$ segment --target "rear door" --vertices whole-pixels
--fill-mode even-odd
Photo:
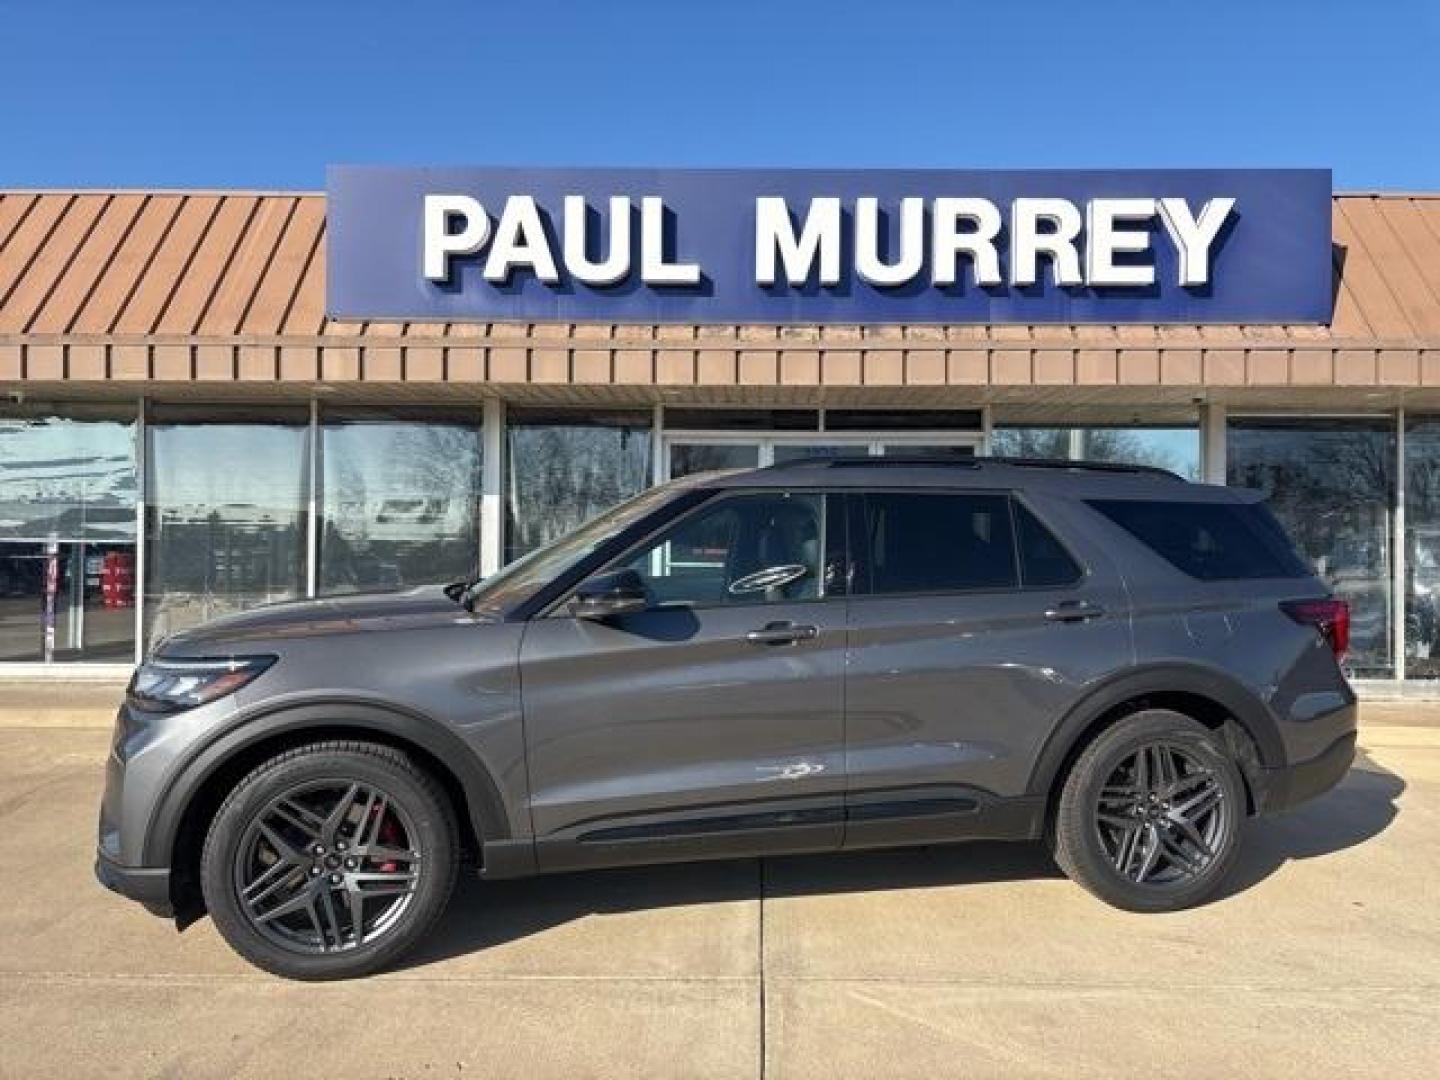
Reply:
[[[931,837],[1006,835],[1035,810],[1022,797],[1035,755],[1054,724],[1094,679],[1131,662],[1129,616],[1124,587],[1101,551],[1061,542],[1040,505],[1000,489],[879,491],[855,497],[850,528],[857,564],[851,602],[847,691],[847,848]],[[1049,517],[1064,515],[1058,500]]]
[[[533,819],[539,862],[544,869],[762,851],[824,850],[839,847],[842,834],[844,777],[843,692],[845,647],[844,521],[839,502],[819,492],[779,490],[727,493],[713,497],[611,565],[636,569],[652,594],[649,610],[600,620],[575,618],[563,608],[531,622],[522,645],[521,666]]]

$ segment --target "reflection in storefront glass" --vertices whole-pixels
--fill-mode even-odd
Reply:
[[[304,594],[307,502],[306,416],[278,414],[268,423],[246,416],[244,422],[168,423],[157,417],[147,427],[147,572],[145,586],[146,643],[152,645],[165,635],[258,604],[297,597]]]
[[[697,444],[677,443],[670,446],[670,478],[677,478],[697,473],[717,470],[752,468],[759,466],[759,443],[737,444]]]
[[[991,454],[1006,456],[1148,465],[1170,470],[1187,479],[1196,480],[1200,475],[1200,448],[1198,427],[1032,427],[997,427],[991,435]]]
[[[1228,484],[1264,490],[1276,515],[1304,555],[1308,557],[1336,594],[1350,602],[1352,615],[1351,647],[1347,667],[1354,676],[1379,678],[1392,676],[1390,513],[1394,491],[1395,439],[1393,420],[1318,419],[1307,420],[1231,418],[1227,440]]]
[[[0,661],[130,661],[134,655],[135,425],[131,420],[90,418],[77,412],[74,417],[45,415],[0,419]]]
[[[433,422],[364,419],[326,420],[322,427],[322,482],[318,591],[323,594],[395,589],[472,577],[478,568],[481,465],[481,433],[475,420],[444,423],[442,414]]]
[[[1405,678],[1440,679],[1440,416],[1407,419],[1405,441],[1405,547],[1406,557]]]
[[[651,415],[646,412],[611,412],[515,408],[510,410],[507,434],[506,535],[505,562],[512,561],[649,486],[651,469]]]

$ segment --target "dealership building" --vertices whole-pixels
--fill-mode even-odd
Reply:
[[[0,678],[120,672],[163,635],[256,603],[451,580],[494,570],[646,486],[698,470],[766,465],[812,455],[1003,454],[1155,464],[1204,482],[1261,488],[1300,547],[1355,614],[1349,668],[1365,694],[1440,694],[1440,195],[1354,193],[1323,196],[1322,246],[1294,241],[1283,182],[1241,196],[1215,244],[1211,280],[1185,277],[1183,244],[1155,262],[1165,282],[1104,281],[1144,258],[1120,241],[1108,262],[1077,246],[1076,280],[1063,283],[1065,257],[1041,240],[1038,284],[1017,276],[1020,202],[997,180],[993,205],[1015,211],[991,229],[985,208],[930,200],[915,213],[915,238],[952,213],[951,249],[975,280],[945,288],[941,271],[891,284],[879,274],[904,262],[911,209],[888,186],[915,175],[932,188],[949,174],[851,174],[829,186],[788,172],[769,271],[750,248],[756,218],[728,206],[765,186],[767,174],[544,174],[518,210],[478,196],[526,176],[410,171],[372,200],[364,178],[332,177],[328,193],[222,191],[0,192]],[[658,277],[603,268],[603,242],[580,240],[560,258],[561,194],[569,182],[614,222],[633,218],[636,248]],[[1157,245],[1168,227],[1160,189],[1107,223],[1118,234],[1127,216]],[[874,180],[880,209],[861,198],[833,212],[855,235],[828,248],[822,196],[852,194]],[[1282,288],[1296,270],[1321,284],[1324,311],[1308,311]],[[1038,236],[1064,234],[1068,214],[1040,207]],[[983,287],[987,227],[1005,277]],[[1074,197],[1088,240],[1105,227],[1095,206]],[[476,203],[436,203],[433,219],[418,195],[471,192]],[[526,216],[538,208],[555,252],[542,253]],[[645,181],[667,196],[650,236]],[[742,264],[765,303],[730,288]],[[606,202],[621,180],[635,207]],[[488,274],[503,241],[512,263]],[[583,263],[593,276],[559,280]],[[881,233],[865,254],[867,222]],[[1293,228],[1311,229],[1312,204]]]

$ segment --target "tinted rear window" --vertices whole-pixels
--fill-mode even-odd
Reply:
[[[1014,588],[1018,582],[1008,497],[1004,495],[988,493],[878,493],[865,496],[865,523],[869,555],[869,591],[876,593],[926,593],[988,588]]]
[[[1118,524],[1185,573],[1200,580],[1248,579],[1310,576],[1311,568],[1297,555],[1280,525],[1264,505],[1141,500],[1093,500],[1088,504]]]

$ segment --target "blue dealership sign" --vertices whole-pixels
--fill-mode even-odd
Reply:
[[[411,168],[336,166],[328,174],[327,311],[335,319],[734,323],[1326,323],[1332,307],[1331,178],[1329,170],[1026,170],[1022,171]]]

